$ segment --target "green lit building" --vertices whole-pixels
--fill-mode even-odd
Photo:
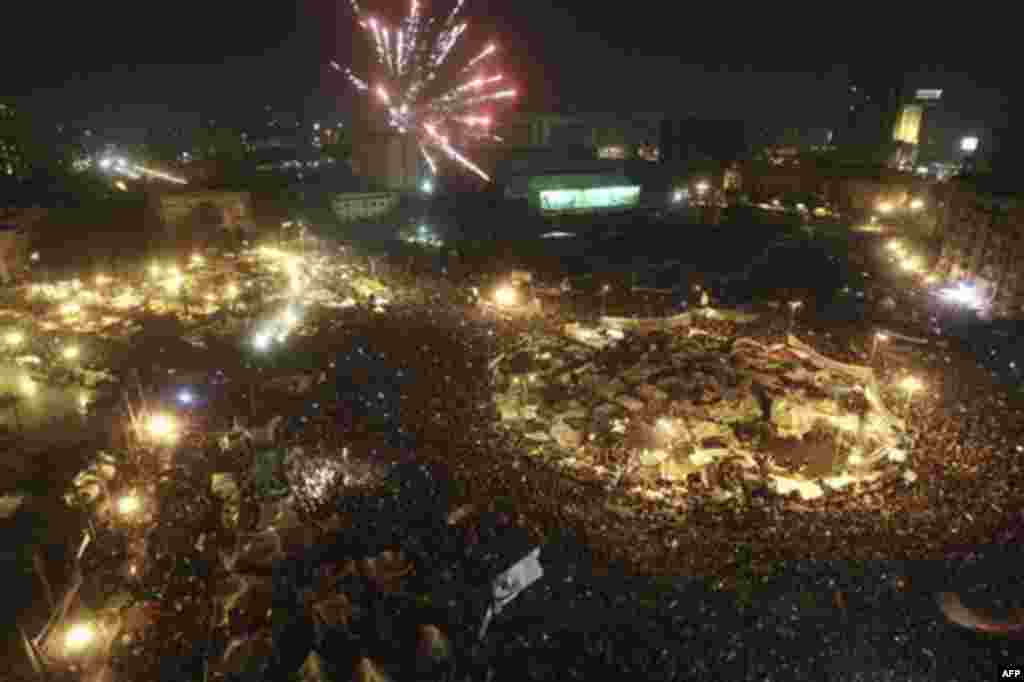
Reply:
[[[632,210],[638,206],[642,187],[624,175],[617,173],[586,174],[582,173],[546,174],[531,177],[527,182],[527,200],[531,208],[543,214],[579,213]]]

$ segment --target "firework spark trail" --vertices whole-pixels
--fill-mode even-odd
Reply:
[[[486,181],[490,182],[490,177],[483,171],[469,160],[463,156],[449,144],[447,138],[439,134],[434,126],[425,123],[424,128],[433,140],[435,144],[439,147],[451,158],[474,172]]]
[[[516,96],[516,90],[506,90],[495,93],[491,93],[461,100],[459,100],[454,103],[444,107],[444,111],[449,112],[455,111],[478,105],[487,102],[511,98]]]
[[[400,77],[403,73],[404,65],[404,30],[400,28],[397,32],[397,44],[396,48],[397,54],[397,72]]]
[[[437,147],[450,159],[489,181],[489,177],[449,142],[447,129],[454,126],[469,139],[501,141],[489,131],[492,120],[486,112],[470,111],[474,106],[514,97],[516,90],[488,91],[489,87],[504,79],[500,74],[487,77],[475,72],[478,64],[496,53],[497,47],[492,42],[456,71],[442,74],[439,70],[453,54],[469,24],[460,17],[466,0],[458,0],[443,22],[421,13],[421,0],[410,0],[408,15],[401,19],[397,27],[389,27],[378,17],[365,14],[357,0],[350,0],[358,22],[371,42],[379,73],[372,74],[374,94],[384,107],[388,124],[400,133],[416,135],[422,154],[433,172],[437,173],[437,164],[427,149]],[[442,95],[424,94],[434,90],[433,81],[448,78],[452,73],[460,79],[470,77],[470,81],[448,88]],[[361,92],[372,88],[369,79],[358,77],[349,69],[343,69],[334,61],[331,66],[343,74]]]
[[[437,165],[435,161],[431,155],[427,152],[426,148],[422,142],[419,147],[421,153],[424,157],[430,167],[433,174],[437,175]]]
[[[390,31],[385,27],[382,31],[384,52],[390,70],[398,75],[395,61],[394,61],[390,43]]]
[[[436,103],[431,103],[431,106],[440,106],[455,99],[470,90],[479,89],[483,87],[501,81],[504,76],[500,74],[489,78],[477,78],[461,85],[441,95],[437,98]]]
[[[343,69],[336,61],[331,61],[330,64],[335,70],[342,73],[361,91],[365,91],[369,89],[368,84],[363,79],[359,78],[352,73],[350,69]]]
[[[457,17],[462,8],[464,4],[465,0],[457,0],[456,5],[447,18],[445,22],[445,26],[451,26]]]
[[[467,23],[463,23],[443,33],[438,46],[436,53],[432,62],[432,68],[437,69],[443,64],[449,55],[452,49],[467,27]]]
[[[481,61],[492,55],[496,52],[496,46],[492,43],[486,47],[477,55],[470,60],[459,73],[464,73],[469,71]]]
[[[464,116],[452,119],[463,123],[468,126],[489,126],[491,121],[489,117],[485,116]]]

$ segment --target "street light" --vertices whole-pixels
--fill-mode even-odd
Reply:
[[[885,214],[891,213],[893,210],[893,204],[889,202],[882,202],[878,204],[877,208],[880,213]]]
[[[135,513],[138,512],[141,507],[141,502],[138,496],[132,493],[122,496],[117,503],[117,509],[118,513],[124,516],[130,516]]]
[[[923,209],[925,204],[922,198],[913,198],[909,204],[909,208],[913,211],[919,211]]]
[[[976,136],[966,136],[960,139],[960,148],[962,152],[970,154],[978,150],[979,142],[979,138]]]
[[[13,347],[20,346],[25,340],[24,334],[18,331],[10,331],[4,336],[4,340],[7,345]]]
[[[164,441],[172,441],[176,439],[178,428],[176,420],[168,415],[162,414],[157,414],[149,416],[146,426],[147,433],[155,440]]]
[[[67,630],[64,640],[65,647],[70,654],[78,653],[82,651],[92,643],[96,637],[96,627],[90,623],[78,623],[73,625]]]

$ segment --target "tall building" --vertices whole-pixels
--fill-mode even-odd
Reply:
[[[417,140],[413,135],[402,134],[384,123],[371,106],[363,103],[354,107],[351,125],[351,165],[354,172],[365,180],[382,189],[397,191],[416,191],[424,170]]]
[[[943,90],[937,89],[916,89],[905,97],[899,110],[898,116],[893,129],[893,140],[900,146],[895,161],[898,166],[905,167],[916,165],[924,136],[926,112],[935,108],[941,99]]]
[[[893,137],[894,141],[916,146],[919,144],[924,110],[923,107],[917,104],[906,104],[901,109],[894,128]]]

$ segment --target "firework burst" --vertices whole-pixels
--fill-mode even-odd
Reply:
[[[449,142],[452,135],[477,140],[502,140],[491,133],[492,117],[478,107],[515,97],[516,90],[504,87],[502,74],[488,74],[484,71],[497,51],[495,44],[489,44],[455,72],[453,87],[439,87],[446,77],[441,72],[468,25],[460,16],[466,0],[456,0],[455,5],[444,20],[421,15],[422,0],[411,0],[409,13],[396,28],[388,26],[379,18],[366,13],[356,0],[350,0],[359,25],[365,31],[374,50],[377,64],[383,72],[371,86],[370,81],[331,61],[332,67],[343,73],[356,88],[376,98],[386,110],[389,125],[401,133],[416,136],[422,154],[432,172],[437,173],[437,162],[431,151],[436,151],[489,182],[489,177]]]

